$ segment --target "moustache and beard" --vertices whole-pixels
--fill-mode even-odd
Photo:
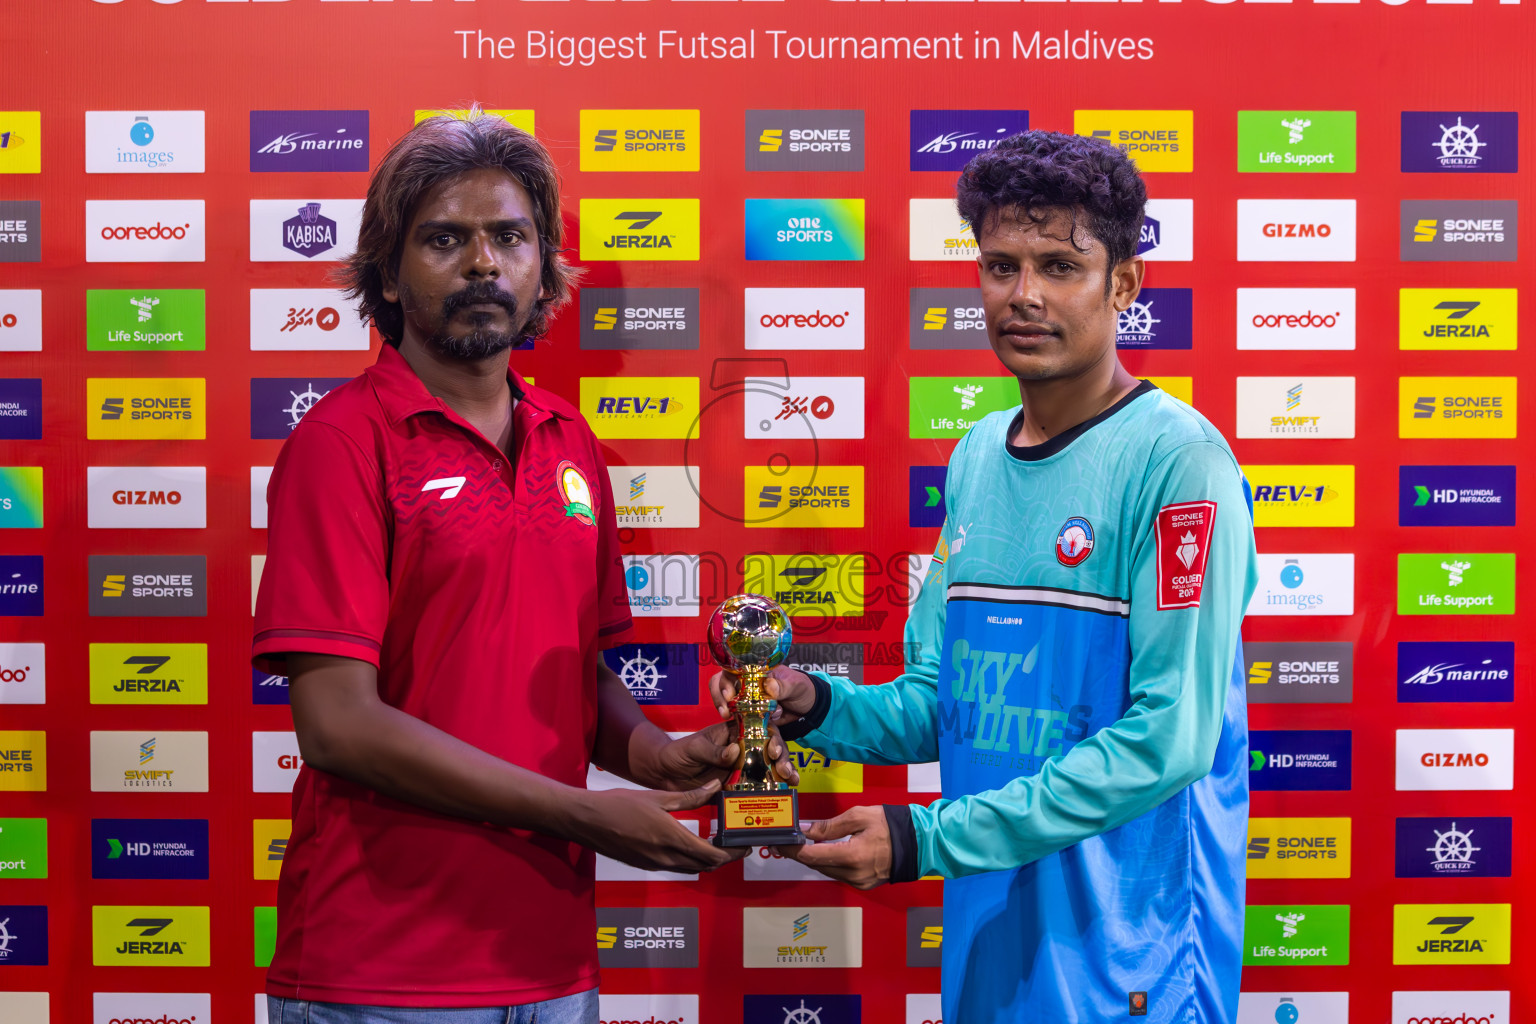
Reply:
[[[523,329],[532,315],[532,311],[522,312],[515,297],[488,280],[482,280],[444,297],[434,328],[426,337],[427,344],[442,355],[461,361],[479,361],[495,355],[521,342]],[[471,306],[489,303],[502,307],[511,327],[505,331],[491,325],[495,314],[486,310],[470,310]],[[449,325],[462,313],[474,327],[469,333],[460,335],[451,333]],[[407,313],[415,311],[416,304],[408,289],[402,289],[401,308]]]

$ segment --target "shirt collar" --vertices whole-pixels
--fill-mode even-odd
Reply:
[[[365,370],[389,422],[396,424],[418,413],[450,414],[450,410],[439,398],[431,394],[409,364],[393,345],[384,343],[374,365]],[[527,384],[517,372],[509,366],[508,380],[520,414],[528,416],[530,423],[551,417],[570,419],[567,415],[554,408],[541,397],[540,390]]]

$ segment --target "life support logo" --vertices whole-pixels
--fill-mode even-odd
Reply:
[[[572,461],[566,460],[560,463],[557,469],[557,485],[564,503],[563,514],[574,519],[590,527],[595,521],[594,503],[590,486],[582,471]]]
[[[1072,517],[1066,521],[1059,531],[1056,540],[1056,557],[1061,564],[1070,567],[1075,567],[1087,559],[1092,552],[1094,545],[1094,531],[1090,522],[1083,517]]]

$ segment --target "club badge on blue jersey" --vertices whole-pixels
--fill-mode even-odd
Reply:
[[[1072,517],[1067,520],[1058,533],[1056,540],[1056,553],[1059,563],[1069,567],[1075,567],[1087,559],[1091,553],[1094,545],[1094,530],[1089,521],[1081,517]]]

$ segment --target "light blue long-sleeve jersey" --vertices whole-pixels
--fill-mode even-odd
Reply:
[[[877,764],[940,761],[943,799],[910,808],[921,873],[944,876],[943,1016],[956,1024],[1062,1024],[1127,1019],[1140,998],[1146,1021],[1227,1024],[1235,1019],[1240,976],[1248,790],[1247,727],[1239,625],[1257,578],[1251,513],[1241,472],[1223,437],[1196,411],[1145,382],[1104,414],[1038,447],[1009,449],[1007,439],[1018,410],[989,414],[959,442],[948,466],[945,528],[904,634],[909,658],[902,676],[884,685],[858,686],[835,679],[824,719],[801,742],[833,758]]]

